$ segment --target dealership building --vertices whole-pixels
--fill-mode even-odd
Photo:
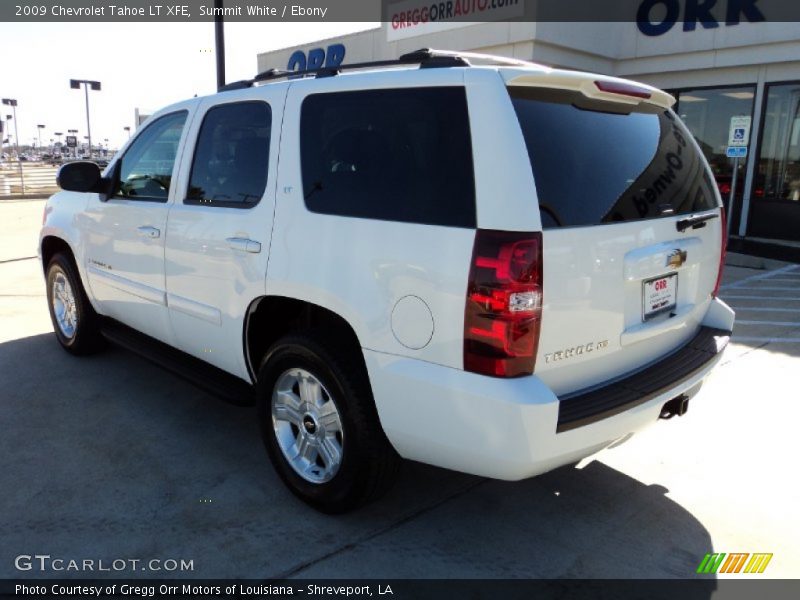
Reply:
[[[800,246],[800,23],[752,22],[743,13],[739,22],[687,20],[683,12],[672,22],[576,22],[412,23],[387,20],[379,28],[258,55],[259,72],[270,68],[293,69],[396,58],[409,51],[425,47],[496,54],[552,66],[596,72],[640,81],[670,91],[678,99],[675,108],[691,131],[707,157],[726,203],[732,187],[736,187],[731,219],[732,246],[759,249],[777,257],[783,252],[795,254]],[[751,117],[750,133],[745,158],[728,158],[732,118]]]

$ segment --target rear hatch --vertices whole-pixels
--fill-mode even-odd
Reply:
[[[679,348],[696,333],[711,301],[719,273],[724,220],[710,170],[695,140],[669,106],[671,99],[665,94],[616,80],[570,80],[558,88],[524,76],[507,79],[507,86],[524,137],[533,172],[543,228],[543,305],[535,373],[559,395],[592,387],[648,365]]]

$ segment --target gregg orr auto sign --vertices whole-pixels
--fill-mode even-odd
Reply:
[[[476,22],[497,21],[519,17],[524,14],[524,0],[411,0],[406,2],[393,3],[389,5],[391,10],[387,26],[387,38],[389,42],[471,25]]]

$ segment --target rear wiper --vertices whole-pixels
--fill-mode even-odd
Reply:
[[[676,223],[676,227],[677,231],[682,232],[689,228],[689,227],[696,228],[704,227],[706,221],[716,218],[719,216],[717,213],[693,216],[678,220]]]

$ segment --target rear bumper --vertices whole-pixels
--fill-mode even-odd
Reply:
[[[671,390],[692,378],[696,373],[705,371],[708,363],[712,361],[722,352],[729,342],[731,332],[703,326],[691,341],[673,353],[661,359],[656,363],[614,382],[601,387],[582,391],[559,398],[559,413],[556,431],[560,433],[584,426],[611,417],[662,395],[665,390]]]
[[[719,301],[721,308],[708,311],[712,317],[695,339],[658,363],[601,388],[560,399],[536,376],[511,379],[496,379],[411,359],[365,350],[365,357],[381,423],[388,438],[400,455],[405,458],[476,475],[508,480],[519,480],[577,461],[656,421],[665,402],[683,394],[690,396],[697,392],[703,379],[720,360],[732,326],[732,311]],[[566,420],[578,413],[581,420]],[[699,352],[702,358],[687,360]],[[583,412],[573,411],[580,404]]]

